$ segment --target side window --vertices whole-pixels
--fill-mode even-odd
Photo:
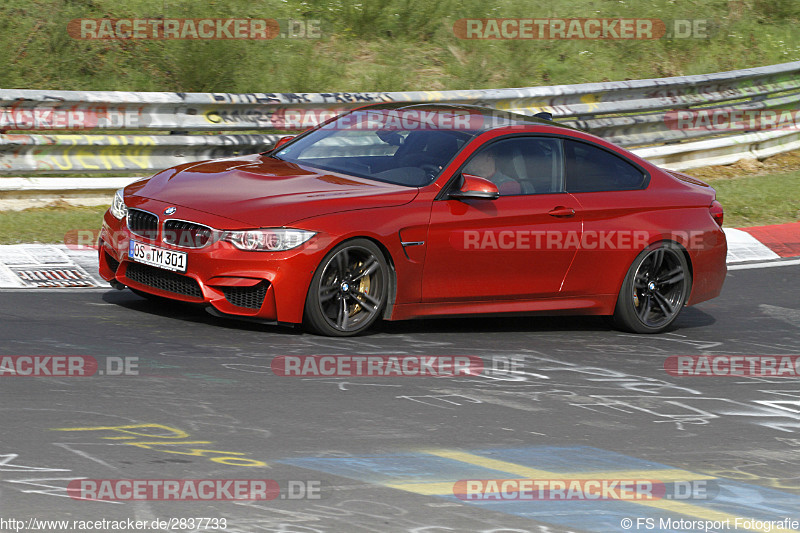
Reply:
[[[563,191],[562,182],[562,154],[561,141],[555,138],[545,137],[516,137],[495,142],[476,152],[461,172],[479,176],[494,182],[500,192],[501,196],[516,195],[545,194]]]
[[[622,158],[603,149],[586,143],[566,139],[564,143],[566,170],[566,188],[569,193],[586,192],[592,192],[639,189],[643,187],[646,176],[644,172]]]

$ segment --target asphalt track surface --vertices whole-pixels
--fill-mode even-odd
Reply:
[[[350,339],[321,338],[293,330],[216,318],[197,308],[149,302],[125,290],[0,291],[0,355],[83,355],[95,357],[103,367],[111,357],[136,358],[138,375],[77,377],[0,377],[0,517],[0,531],[16,531],[8,519],[27,520],[143,520],[195,517],[225,519],[227,532],[545,532],[700,531],[700,524],[665,524],[661,519],[722,521],[716,531],[766,531],[764,524],[734,522],[737,517],[774,521],[800,518],[800,395],[797,378],[675,377],[665,371],[664,362],[670,355],[800,355],[800,265],[730,271],[721,298],[684,310],[674,331],[654,336],[630,335],[611,329],[598,317],[478,318],[382,323],[371,335]],[[451,491],[457,480],[537,478],[555,479],[650,479],[692,487],[690,496],[673,493],[656,501],[461,501]],[[271,372],[271,360],[280,355],[469,355],[481,357],[487,367],[509,368],[510,360],[520,361],[515,371],[455,377],[281,377]],[[65,487],[76,479],[265,479],[277,481],[282,494],[270,501],[89,501],[70,498]],[[197,525],[139,531],[214,531]],[[74,525],[46,531],[86,531]]]

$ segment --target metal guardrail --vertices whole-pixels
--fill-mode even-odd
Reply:
[[[32,172],[64,174],[69,173],[110,173],[123,171],[150,172],[183,163],[267,151],[282,135],[269,134],[166,135],[108,135],[86,134],[60,135],[23,134],[19,135],[0,135],[0,173],[27,173]]]
[[[142,176],[179,163],[265,151],[281,136],[278,131],[302,130],[343,110],[374,102],[439,102],[473,104],[528,114],[544,111],[552,113],[556,120],[597,134],[665,167],[680,170],[712,164],[727,164],[749,156],[759,158],[800,147],[800,136],[796,130],[721,133],[717,130],[668,128],[667,114],[676,109],[736,108],[742,110],[797,108],[800,101],[800,61],[776,65],[695,76],[512,89],[359,93],[154,93],[18,90],[0,89],[0,174],[31,173],[65,174],[84,173],[115,175],[130,173]],[[0,178],[0,194],[36,190],[50,178],[16,179]],[[103,189],[104,177],[61,180],[70,191]],[[107,183],[117,187],[119,178]]]

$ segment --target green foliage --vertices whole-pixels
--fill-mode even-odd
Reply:
[[[29,209],[22,211],[0,211],[0,244],[11,244],[40,242],[45,243],[63,243],[66,234],[71,230],[99,230],[106,207],[47,207]]]
[[[800,221],[800,170],[787,173],[741,178],[712,180],[710,184],[717,190],[717,198],[722,204],[725,211],[725,226],[732,227],[755,226]]]
[[[800,60],[800,1],[796,0],[560,0],[496,0],[490,3],[480,0],[359,0],[211,0],[205,3],[188,0],[22,0],[0,4],[0,88],[148,91],[301,92],[475,89],[582,83],[706,73]],[[662,19],[669,27],[674,20],[708,19],[712,37],[706,39],[606,40],[466,40],[455,37],[452,25],[461,18],[511,18],[516,17],[608,18],[629,17]],[[322,38],[278,38],[266,41],[216,40],[210,41],[76,40],[67,33],[68,22],[82,18],[124,18],[265,18],[321,21]]]

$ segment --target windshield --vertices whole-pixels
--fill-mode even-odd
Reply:
[[[404,109],[372,109],[352,112],[341,116],[334,121],[304,135],[272,155],[282,160],[326,170],[343,173],[395,184],[417,187],[427,185],[437,178],[447,164],[478,131],[469,128],[469,122],[459,119],[458,111],[424,110]]]

